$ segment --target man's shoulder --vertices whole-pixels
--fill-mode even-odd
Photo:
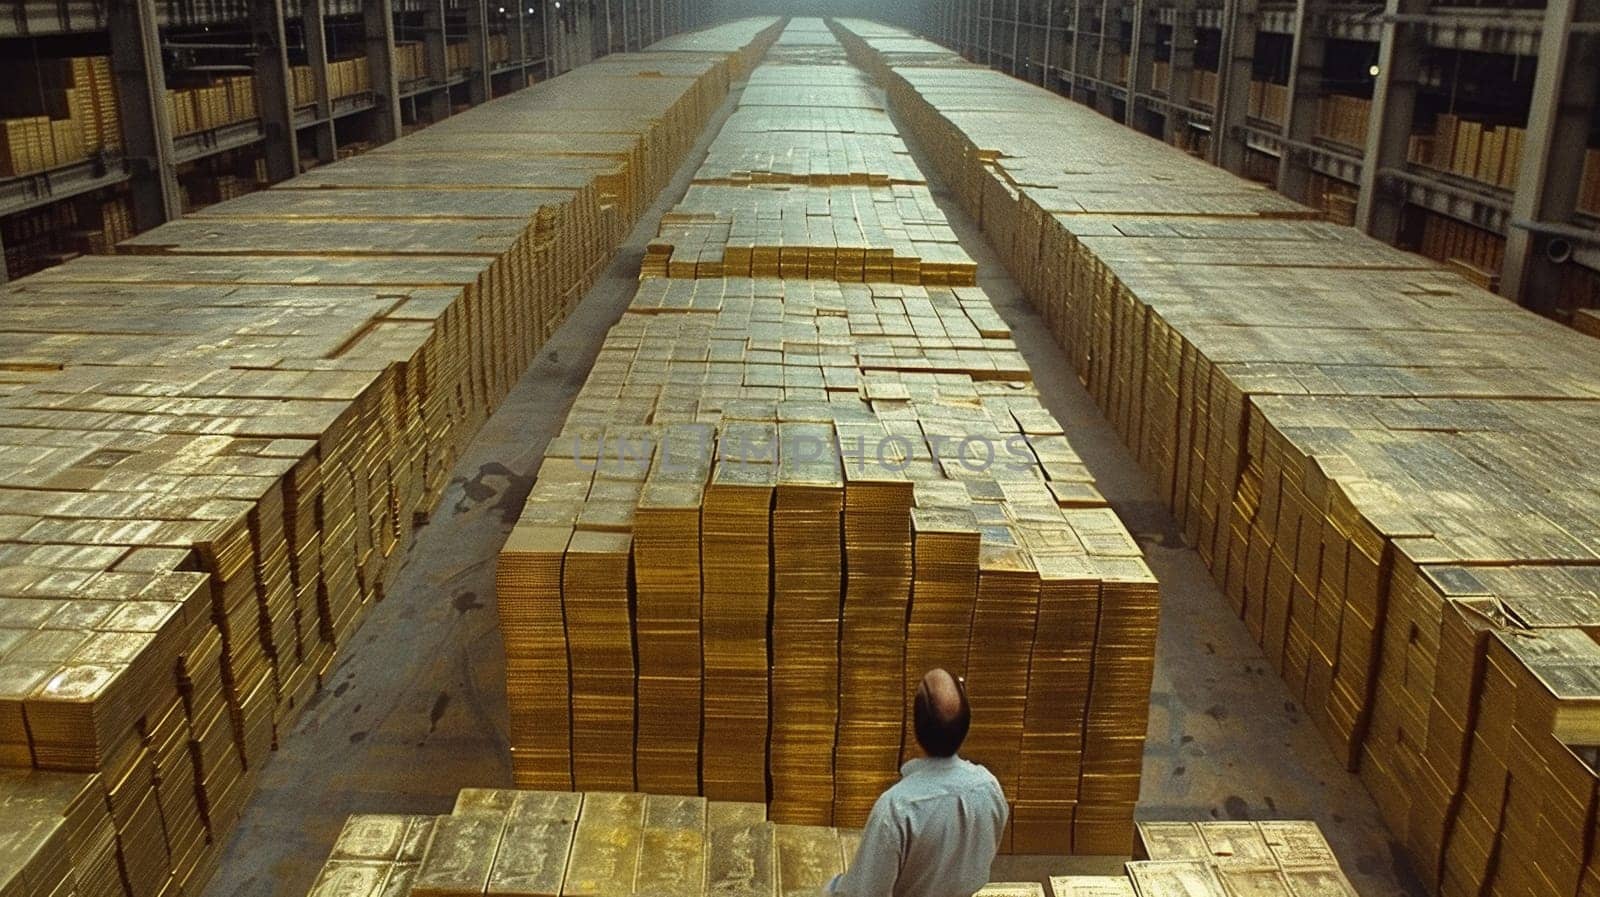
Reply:
[[[965,774],[969,781],[976,787],[991,790],[998,795],[1003,795],[1002,788],[998,780],[988,768],[980,764],[967,761],[963,761],[966,767]]]

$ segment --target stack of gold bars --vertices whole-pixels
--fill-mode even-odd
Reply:
[[[1145,466],[1244,622],[1342,760],[1358,770],[1413,865],[1437,894],[1600,894],[1600,859],[1593,836],[1600,772],[1600,651],[1592,636],[1600,616],[1600,495],[1590,461],[1600,423],[1600,348],[1590,339],[1508,303],[1428,261],[1318,220],[1314,212],[1037,88],[967,64],[938,46],[873,23],[842,22],[839,29],[856,60],[874,72],[1068,351],[1087,386]]]
[[[308,897],[588,897],[737,894],[751,897],[817,893],[847,866],[859,844],[859,832],[826,827],[774,824],[761,804],[711,801],[700,797],[608,792],[562,792],[468,789],[460,792],[451,813],[443,816],[361,815],[349,817]]]
[[[642,264],[643,277],[763,277],[936,285],[975,284],[976,267],[959,244],[864,74],[839,62],[839,44],[828,33],[811,31],[799,40],[776,48],[778,62],[757,67],[740,99],[740,106],[713,144],[686,197],[665,216]]]
[[[573,305],[640,209],[682,159],[748,54],[776,38],[776,19],[742,22],[695,38],[706,49],[618,55],[354,158],[139,235],[123,255],[83,258],[0,288],[0,482],[6,490],[0,521],[0,820],[0,893],[156,896],[199,892],[269,750],[287,732],[371,603],[378,600],[412,537],[414,518],[435,506],[459,450]],[[633,682],[627,614],[610,643],[596,627],[593,718],[627,732],[616,749],[631,757]],[[620,556],[623,575],[593,601],[602,618],[613,611],[605,597],[627,596],[627,548],[607,554],[607,536],[587,536],[584,544],[602,573]],[[543,656],[512,676],[567,678]],[[525,569],[538,588],[561,571]]]
[[[1136,859],[1126,864],[1122,875],[1051,875],[1048,888],[1037,882],[991,884],[979,891],[977,897],[1098,897],[1300,897],[1353,897],[1357,894],[1315,823],[1300,821],[1263,822],[1139,823]]]
[[[644,278],[628,311],[612,329],[546,460],[501,559],[499,600],[507,651],[514,773],[521,787],[641,788],[771,804],[772,817],[784,823],[859,825],[915,747],[908,720],[911,692],[924,671],[937,664],[965,676],[979,714],[966,753],[998,774],[1016,809],[1005,847],[1021,852],[1125,853],[1131,845],[1155,638],[1158,592],[1134,542],[1098,494],[1061,428],[1041,405],[1027,368],[985,293],[975,288],[901,283],[889,268],[851,277],[847,276]],[[845,86],[852,103],[862,82],[821,22],[793,22],[751,83]],[[792,128],[824,136],[863,127],[899,142],[881,109],[788,108]],[[849,153],[811,157],[804,177],[864,185],[903,176],[899,151],[883,159],[901,173],[864,170],[876,157]],[[741,106],[715,144],[729,158],[753,126]],[[805,192],[782,169],[751,174],[761,184]],[[619,591],[629,550],[634,574],[629,591]],[[588,572],[604,544],[604,579]],[[757,188],[718,186],[732,196]]]

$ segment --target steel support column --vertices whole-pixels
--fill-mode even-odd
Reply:
[[[131,171],[130,186],[135,230],[146,230],[179,216],[182,210],[175,168],[171,125],[167,101],[155,0],[114,0],[108,11],[113,76],[116,82],[125,156]]]
[[[1133,0],[1133,28],[1131,36],[1131,57],[1128,64],[1127,100],[1125,105],[1124,122],[1144,133],[1145,128],[1141,126],[1146,113],[1139,99],[1140,95],[1150,90],[1153,80],[1153,67],[1156,42],[1156,25],[1152,4],[1147,0]]]
[[[1087,90],[1084,77],[1093,77],[1098,70],[1098,66],[1094,60],[1094,51],[1084,37],[1088,34],[1085,10],[1090,0],[1071,0],[1073,5],[1072,26],[1073,30],[1071,56],[1071,84],[1070,97],[1079,102],[1087,102]]]
[[[1398,236],[1404,202],[1399,193],[1383,184],[1381,171],[1388,168],[1401,168],[1406,164],[1409,140],[1413,127],[1418,86],[1426,43],[1424,29],[1418,18],[1427,11],[1428,0],[1387,0],[1385,20],[1381,32],[1378,63],[1379,68],[1370,115],[1355,222],[1358,227],[1376,238],[1392,243]]]
[[[331,120],[332,106],[329,94],[328,73],[328,57],[326,45],[325,0],[302,0],[301,26],[308,66],[311,72],[313,84],[313,115],[318,122],[312,126],[316,157],[320,164],[329,164],[337,159],[335,126]]]
[[[1217,96],[1214,107],[1211,146],[1212,162],[1235,174],[1243,172],[1247,150],[1246,137],[1243,129],[1247,122],[1258,24],[1258,0],[1225,0],[1223,16],[1222,41],[1219,63]]]
[[[516,8],[516,48],[513,58],[516,65],[516,80],[512,90],[522,90],[527,84],[526,20],[525,15],[528,10],[527,4],[528,0],[518,0]]]
[[[492,64],[490,58],[489,37],[487,13],[487,0],[467,0],[467,40],[470,69],[468,75],[468,86],[469,102],[473,105],[481,104],[492,97]]]
[[[1178,0],[1175,8],[1174,23],[1171,36],[1171,50],[1169,58],[1169,79],[1167,87],[1167,98],[1173,106],[1191,106],[1192,81],[1196,43],[1195,10],[1195,0]],[[1188,127],[1186,119],[1169,110],[1165,115],[1164,138],[1168,143],[1177,143],[1180,135]]]
[[[1276,188],[1298,202],[1309,202],[1312,170],[1310,156],[1302,150],[1295,149],[1293,143],[1310,144],[1315,138],[1318,125],[1323,72],[1326,50],[1326,0],[1296,0],[1291,66],[1287,91],[1287,107],[1281,133],[1287,141],[1280,158]]]
[[[430,80],[445,84],[450,80],[446,8],[446,0],[429,0],[424,13],[424,50],[426,58],[427,74]],[[429,118],[436,122],[448,117],[451,107],[448,89],[429,92],[427,102]]]
[[[1600,77],[1600,37],[1592,30],[1574,31],[1574,24],[1588,24],[1600,19],[1600,0],[1549,0],[1545,13],[1531,107],[1521,163],[1512,204],[1512,221],[1568,225],[1576,209],[1589,134],[1597,99],[1597,81]],[[1560,278],[1559,264],[1552,261],[1551,238],[1514,224],[1508,232],[1501,282],[1504,294],[1524,305],[1547,314],[1558,309]]]
[[[541,9],[541,22],[542,50],[545,68],[542,76],[547,79],[556,75],[559,71],[557,58],[554,46],[554,36],[556,32],[552,27],[551,21],[557,11],[552,8],[552,0],[544,0]]]
[[[375,106],[372,112],[374,142],[385,143],[398,138],[402,131],[402,122],[397,75],[393,60],[394,38],[394,26],[392,0],[364,0],[363,7],[364,35],[368,68]]]
[[[1038,55],[1038,85],[1050,91],[1051,63],[1050,55],[1054,50],[1056,22],[1056,0],[1039,0],[1045,7],[1045,39]]]
[[[1120,26],[1120,3],[1115,3],[1111,0],[1102,0],[1100,7],[1100,25],[1098,50],[1096,56],[1095,76],[1100,83],[1095,86],[1097,111],[1109,117],[1114,113],[1114,98],[1108,85],[1115,82],[1120,74],[1120,59],[1113,63],[1113,46],[1117,47],[1120,56],[1121,43]]]
[[[255,54],[254,65],[256,98],[264,136],[262,148],[268,179],[274,183],[298,175],[299,163],[291,94],[290,75],[284,19],[283,0],[251,0],[251,23]]]

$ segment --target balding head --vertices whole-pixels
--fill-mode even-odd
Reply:
[[[924,676],[916,691],[914,702],[914,728],[918,743],[929,757],[949,757],[955,754],[966,736],[970,723],[970,710],[963,686],[948,671],[936,667]]]

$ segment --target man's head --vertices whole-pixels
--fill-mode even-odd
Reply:
[[[924,676],[916,691],[914,701],[914,729],[918,742],[929,757],[947,757],[955,755],[967,734],[970,723],[970,707],[962,684],[946,670],[936,667]]]

